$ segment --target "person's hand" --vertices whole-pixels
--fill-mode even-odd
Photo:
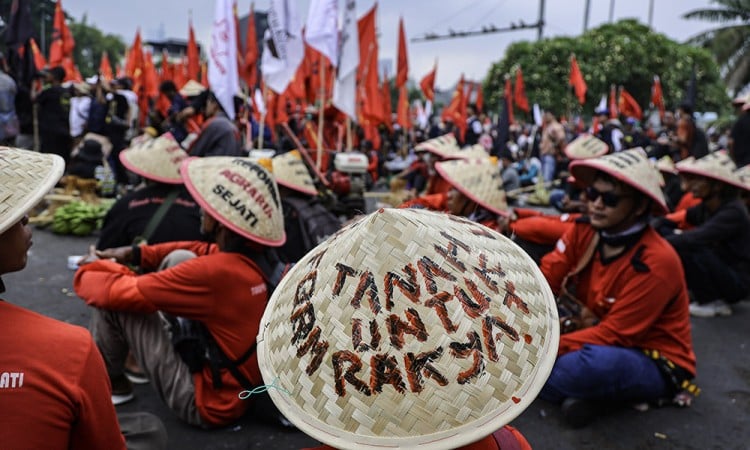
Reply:
[[[127,264],[132,262],[132,246],[124,246],[120,247],[101,250],[94,250],[95,256],[99,259],[108,259],[113,260],[121,264]]]
[[[78,267],[85,266],[83,265],[89,264],[100,259],[96,254],[96,250],[94,245],[90,245],[89,249],[87,254],[80,259],[79,259],[77,263]]]
[[[497,220],[498,227],[499,231],[503,234],[508,234],[510,231],[510,224],[517,219],[517,215],[512,211],[507,215],[498,215]]]

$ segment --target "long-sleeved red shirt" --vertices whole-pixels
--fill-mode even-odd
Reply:
[[[173,242],[141,247],[141,267],[147,270],[156,268],[164,257],[172,251],[180,248],[190,250],[200,256],[166,270],[139,276],[124,266],[110,261],[97,261],[80,268],[74,277],[74,290],[88,305],[110,310],[143,313],[152,313],[158,310],[171,314],[203,322],[227,357],[235,361],[254,344],[268,297],[267,288],[260,270],[252,260],[238,253],[218,252],[217,246],[199,242]],[[202,418],[209,424],[225,425],[241,416],[247,408],[247,401],[239,399],[238,395],[243,389],[228,370],[222,370],[221,376],[224,386],[220,389],[214,389],[209,368],[205,367],[202,372],[194,374],[196,404]],[[263,385],[255,353],[239,368],[254,386]]]
[[[54,320],[0,300],[0,447],[11,449],[71,448],[76,449],[125,449],[125,444],[110,397],[111,391],[103,361],[88,331],[83,328]]]
[[[638,242],[613,260],[604,264],[597,249],[588,266],[577,276],[576,289],[578,299],[594,312],[601,321],[595,326],[561,335],[558,354],[563,354],[578,350],[585,344],[606,345],[644,349],[657,350],[668,359],[694,375],[696,364],[692,343],[689,315],[689,299],[683,271],[679,257],[670,244],[649,227]],[[555,250],[546,255],[541,262],[541,269],[554,292],[559,294],[563,278],[576,266],[596,232],[588,223],[577,223],[558,242]]]

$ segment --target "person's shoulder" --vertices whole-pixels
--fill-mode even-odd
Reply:
[[[649,272],[654,268],[674,268],[675,270],[681,265],[680,258],[673,246],[653,228],[649,227],[639,242],[635,246],[635,251],[630,261],[637,271]]]
[[[42,352],[50,348],[45,344],[54,343],[54,348],[85,348],[89,347],[92,339],[89,331],[82,327],[63,322],[24,308],[4,302],[2,302],[0,313],[8,328],[12,327],[28,334],[23,339],[30,347],[40,345],[35,351]]]

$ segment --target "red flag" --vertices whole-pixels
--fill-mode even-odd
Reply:
[[[144,56],[144,73],[143,78],[145,95],[151,98],[157,97],[159,93],[159,79],[153,62],[151,53],[147,51]]]
[[[373,126],[386,121],[390,122],[390,117],[386,118],[382,116],[384,108],[378,78],[378,49],[375,20],[377,11],[377,3],[357,22],[358,27],[360,56],[360,63],[358,69],[359,88],[358,93],[358,103],[362,105],[361,110],[362,119],[369,119]]]
[[[82,77],[78,69],[75,65],[72,58],[66,56],[63,60],[61,65],[64,69],[66,74],[65,75],[64,81],[68,81],[81,82],[83,81]]]
[[[506,107],[508,112],[509,124],[515,123],[514,117],[513,100],[513,91],[511,85],[510,77],[506,77],[504,89],[504,98],[506,102]]]
[[[162,52],[161,67],[161,81],[173,80],[173,69],[168,60],[168,54],[165,48]]]
[[[144,65],[144,61],[140,31],[138,30],[135,37],[127,57],[125,67],[125,74],[134,80],[134,91],[138,92],[135,85],[138,81],[142,73]]]
[[[72,57],[75,42],[71,33],[65,21],[65,18],[61,3],[61,0],[58,0],[55,7],[53,23],[53,28],[50,47],[49,63],[51,67],[63,65],[63,59],[67,57]]]
[[[577,98],[580,104],[583,105],[585,102],[587,87],[583,76],[578,65],[575,55],[571,55],[571,67],[570,72],[569,85],[573,87]]]
[[[99,74],[104,80],[109,81],[113,79],[113,74],[111,65],[106,51],[103,51],[101,57],[99,69]]]
[[[642,110],[635,99],[623,88],[621,87],[619,102],[619,107],[621,114],[627,117],[632,117],[636,118],[640,120],[642,117]]]
[[[425,96],[426,100],[434,101],[434,87],[436,75],[437,65],[437,61],[434,66],[432,71],[425,75],[420,82],[420,87]]]
[[[529,114],[530,109],[527,96],[526,95],[524,82],[521,68],[519,67],[516,73],[516,78],[514,94],[514,102],[517,107]]]
[[[393,132],[392,109],[391,93],[390,86],[390,82],[388,78],[384,77],[382,84],[382,104],[383,108],[382,112],[383,122],[389,130],[391,132]]]
[[[609,118],[617,118],[619,115],[619,110],[617,101],[616,88],[614,84],[610,87],[609,104]]]
[[[192,80],[199,81],[200,58],[193,27],[191,21],[189,24],[189,36],[187,50],[187,68],[188,72],[187,74],[188,80]]]
[[[257,84],[257,73],[258,49],[254,10],[252,2],[250,12],[248,18],[246,36],[244,59],[244,63],[241,69],[241,77],[245,82],[250,90],[253,90]]]
[[[663,118],[665,112],[665,108],[662,89],[659,76],[655,74],[654,79],[654,83],[652,89],[651,101],[654,107],[658,108],[659,112],[660,118]]]
[[[476,86],[477,89],[475,103],[476,109],[478,113],[483,111],[484,100],[483,96],[483,92],[482,88],[481,83],[477,83]]]
[[[460,132],[460,140],[463,141],[464,139],[467,126],[467,113],[465,108],[464,95],[464,85],[465,85],[463,73],[457,85],[450,103],[443,111],[442,115],[442,119],[446,121],[451,121]]]
[[[403,129],[407,129],[411,127],[411,123],[409,115],[409,107],[408,92],[407,87],[404,83],[399,89],[399,96],[397,108],[397,122]]]
[[[47,64],[44,56],[41,52],[33,38],[30,38],[30,43],[35,65],[36,70],[41,70],[45,68]]]
[[[401,88],[407,82],[408,74],[408,60],[405,31],[403,18],[400,18],[399,25],[398,50],[397,63],[396,87]]]

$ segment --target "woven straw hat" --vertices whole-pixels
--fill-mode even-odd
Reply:
[[[654,201],[655,212],[665,213],[669,211],[660,186],[663,179],[660,173],[649,160],[643,148],[638,147],[628,150],[614,153],[591,159],[573,161],[570,166],[570,170],[573,176],[585,185],[590,185],[593,181],[597,171],[601,171],[627,184],[650,198]]]
[[[716,151],[698,159],[678,163],[676,167],[680,174],[690,174],[704,177],[719,181],[743,189],[747,188],[740,178],[735,172],[737,168],[734,162],[726,151]]]
[[[49,190],[53,188],[63,174],[65,167],[64,161],[60,156],[52,154],[44,154],[20,149],[5,147],[0,147],[0,234],[4,232],[19,221],[28,211],[36,205]]]
[[[376,449],[393,448],[447,449],[459,447],[487,436],[515,418],[534,400],[552,370],[559,341],[559,324],[554,298],[540,270],[526,253],[504,236],[463,218],[423,210],[403,209],[382,209],[341,230],[303,257],[282,280],[265,310],[258,339],[258,362],[271,398],[283,414],[305,433],[336,448]]]
[[[233,231],[249,239],[267,246],[277,247],[283,245],[286,240],[283,215],[277,186],[271,173],[261,165],[248,158],[217,156],[216,157],[190,158],[183,160],[180,171],[189,192],[205,211]]]
[[[315,197],[318,193],[308,169],[297,150],[294,150],[289,152],[273,157],[272,161],[273,165],[273,173],[277,183],[290,189]]]
[[[744,189],[750,191],[750,163],[736,170],[735,173],[739,178],[742,182],[744,186]]]
[[[459,191],[483,207],[497,214],[508,215],[506,195],[504,190],[502,177],[497,166],[489,163],[488,159],[480,160],[454,160],[435,163],[435,168],[441,176]]]
[[[488,159],[490,156],[485,148],[482,144],[476,144],[469,147],[464,148],[453,154],[449,155],[446,159],[463,159],[467,160],[478,159]]]
[[[564,151],[568,158],[572,160],[586,159],[599,157],[605,155],[609,150],[609,146],[603,141],[590,134],[583,134],[572,141],[565,147]]]
[[[669,155],[666,155],[656,161],[656,168],[661,172],[672,174],[676,174],[678,173],[674,163],[672,159]]]
[[[452,133],[450,133],[431,139],[427,140],[416,145],[414,150],[417,152],[422,152],[426,151],[445,159],[446,155],[450,155],[460,151],[460,147],[459,147],[455,137]]]
[[[183,87],[179,90],[179,94],[185,97],[192,97],[200,95],[200,94],[207,89],[202,85],[196,81],[191,79],[192,80],[187,81]]]
[[[182,184],[183,180],[180,174],[180,163],[189,156],[169,133],[168,133],[154,139],[146,141],[121,152],[119,156],[121,162],[127,169],[141,176],[158,182],[170,184]]]

